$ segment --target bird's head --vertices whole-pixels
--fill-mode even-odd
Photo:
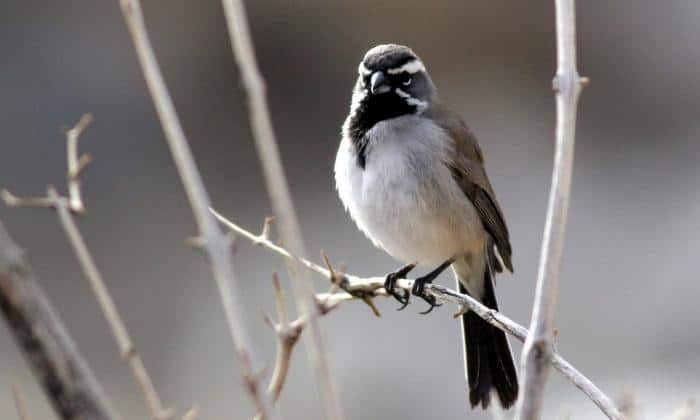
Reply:
[[[420,114],[436,100],[436,90],[420,58],[409,47],[392,44],[386,44],[374,47],[367,52],[358,68],[359,77],[355,86],[354,99],[364,102],[374,112],[378,112],[387,118],[408,114]]]

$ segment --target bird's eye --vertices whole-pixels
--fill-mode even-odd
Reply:
[[[412,78],[409,76],[405,76],[402,81],[402,84],[405,86],[409,86],[412,82]]]

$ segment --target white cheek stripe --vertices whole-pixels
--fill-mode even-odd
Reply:
[[[386,73],[393,74],[399,74],[405,72],[410,74],[414,74],[421,71],[425,71],[425,68],[422,62],[418,59],[414,59],[397,68],[388,69]]]
[[[416,106],[419,113],[423,112],[427,108],[428,104],[427,102],[415,98],[406,92],[398,88],[395,89],[397,94],[405,99],[407,103],[411,105]]]

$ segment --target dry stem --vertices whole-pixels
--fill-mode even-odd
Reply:
[[[575,0],[556,0],[556,18],[558,69],[553,83],[556,94],[557,110],[556,147],[554,167],[539,267],[535,298],[530,326],[530,333],[526,339],[521,358],[521,375],[523,379],[515,417],[519,420],[540,420],[545,387],[554,352],[553,347],[553,327],[558,288],[561,259],[564,243],[572,174],[578,97],[587,79],[579,77],[576,66],[575,9]],[[620,413],[614,413],[613,419],[621,418]]]
[[[452,303],[458,306],[458,311],[454,314],[455,318],[469,310],[473,311],[479,316],[496,327],[512,335],[521,342],[525,340],[528,334],[528,330],[505,316],[499,312],[485,306],[478,301],[469,296],[436,284],[425,285],[427,293],[433,296],[439,301]],[[366,297],[372,298],[380,296],[388,296],[383,287],[384,283],[384,277],[361,277],[345,273],[342,277],[343,291],[335,292],[333,287],[330,293],[321,293],[316,295],[316,301],[335,306],[341,302]],[[621,419],[620,414],[613,401],[606,395],[591,381],[555,351],[549,362],[571,382],[593,401],[609,419]],[[310,261],[293,255],[286,249],[274,243],[267,237],[256,235],[234,223],[212,209],[212,213],[227,227],[233,232],[246,238],[256,245],[261,246],[288,259],[293,259],[306,268],[323,276],[334,284],[339,283],[330,270]],[[396,286],[405,290],[410,291],[413,285],[413,279],[399,279]],[[303,321],[303,317],[297,321]]]
[[[77,139],[87,127],[92,118],[86,113],[80,120],[76,126],[67,131],[68,169],[68,179],[69,197],[60,196],[53,186],[48,187],[46,197],[18,198],[5,189],[1,194],[7,205],[15,207],[35,207],[52,208],[57,211],[60,224],[73,248],[80,265],[92,289],[108,323],[122,358],[128,363],[136,383],[144,397],[152,417],[156,420],[167,420],[175,414],[173,410],[164,408],[160,398],[139,354],[135,349],[126,327],[82,236],[75,222],[73,215],[83,213],[85,209],[81,196],[80,181],[79,177],[89,159],[78,157]]]
[[[230,238],[221,231],[208,210],[210,199],[196,165],[154,53],[146,28],[140,1],[136,0],[121,0],[120,5],[129,31],[149,90],[179,174],[182,181],[198,227],[201,243],[209,258],[217,285],[228,325],[237,353],[247,390],[257,409],[269,420],[273,420],[279,417],[266,394],[262,390],[257,372],[257,360],[244,319],[243,307],[239,293],[239,288],[230,253]]]
[[[305,256],[305,247],[278,149],[267,100],[265,84],[257,63],[243,0],[224,0],[222,1],[234,55],[239,66],[249,105],[251,126],[260,160],[262,164],[267,189],[275,213],[280,221],[280,231],[282,240],[295,255]],[[314,289],[309,275],[305,270],[301,270],[295,260],[289,260],[287,264],[289,273],[292,278],[295,295],[299,312],[307,317],[311,336],[306,341],[307,352],[315,372],[325,408],[326,417],[331,420],[343,420],[343,414],[335,382],[331,376],[322,330],[317,318],[319,314],[314,299]]]
[[[59,317],[36,279],[24,253],[15,243],[0,222],[0,308],[6,321],[34,374],[59,418],[66,420],[88,419],[101,420],[119,420],[119,416],[114,410],[106,395],[70,336],[65,325]],[[14,390],[21,419],[28,418],[20,393]]]

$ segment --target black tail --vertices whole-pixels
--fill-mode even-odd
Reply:
[[[495,391],[499,398],[503,408],[510,408],[517,399],[519,389],[516,370],[508,341],[504,332],[492,326],[472,312],[468,312],[462,316],[462,324],[464,331],[466,358],[466,365],[469,388],[469,397],[472,408],[480,404],[485,409],[489,406],[491,392]],[[491,273],[487,268],[485,276],[484,296],[481,303],[493,309],[498,309]],[[467,293],[466,289],[458,282],[461,293]]]

